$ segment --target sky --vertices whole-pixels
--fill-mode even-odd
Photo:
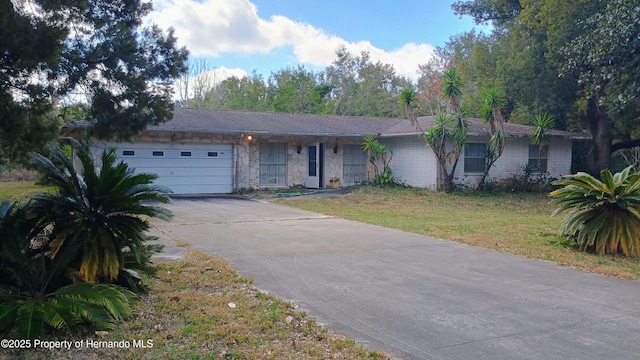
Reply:
[[[267,79],[271,73],[289,67],[303,65],[306,69],[316,71],[323,70],[335,60],[335,52],[341,45],[356,56],[362,51],[369,51],[372,60],[393,65],[397,73],[412,78],[417,78],[418,65],[427,63],[436,47],[445,45],[451,35],[463,33],[474,28],[473,20],[467,16],[460,18],[452,12],[450,0],[406,0],[401,2],[386,0],[206,0],[154,0],[154,10],[149,16],[149,20],[165,29],[174,28],[179,45],[189,49],[192,59],[205,62],[209,69],[215,69],[217,82],[231,75],[242,77],[255,71]]]

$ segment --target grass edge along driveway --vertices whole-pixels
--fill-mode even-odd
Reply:
[[[640,281],[640,259],[629,259],[619,256],[600,256],[579,251],[572,242],[557,233],[564,214],[551,218],[551,214],[555,207],[550,202],[546,193],[511,193],[459,192],[448,194],[414,188],[388,188],[362,187],[347,195],[335,197],[280,199],[277,203],[347,219],[445,239],[530,258],[543,260],[624,279]]]

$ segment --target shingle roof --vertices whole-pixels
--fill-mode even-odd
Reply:
[[[165,123],[155,126],[150,126],[148,130],[165,131],[239,134],[243,133],[279,135],[287,136],[292,135],[349,137],[361,137],[369,135],[391,136],[408,135],[418,135],[419,133],[406,118],[386,118],[309,114],[299,114],[268,112],[235,111],[227,110],[184,108],[175,108],[173,119]],[[507,136],[518,137],[527,137],[533,128],[530,126],[506,123],[504,128]],[[470,133],[477,136],[489,136],[488,126],[477,119],[469,119]],[[549,135],[575,139],[589,138],[589,134],[575,133],[556,130],[552,130]],[[425,116],[418,119],[422,129],[428,129],[433,122],[433,117]]]
[[[399,122],[403,119],[389,118],[373,118],[349,116],[280,113],[274,112],[257,112],[208,109],[176,108],[174,112],[174,118],[170,121],[148,129],[153,130],[178,131],[193,131],[215,133],[244,133],[280,135],[318,135],[341,136],[354,136],[375,135],[383,132],[390,126]]]

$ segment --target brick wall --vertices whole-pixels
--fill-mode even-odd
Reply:
[[[438,163],[431,149],[427,147],[422,139],[414,136],[404,136],[406,137],[386,138],[380,140],[394,149],[394,156],[390,165],[395,176],[408,185],[425,188],[435,189],[438,178]],[[505,141],[505,148],[502,155],[496,162],[489,172],[487,180],[498,182],[505,179],[512,179],[514,175],[521,173],[523,164],[529,163],[529,138],[519,138],[507,137]],[[553,138],[549,145],[547,165],[549,176],[557,178],[570,173],[571,163],[572,142],[568,139]],[[455,182],[471,187],[476,187],[483,173],[464,173],[464,151],[460,157],[455,174]],[[470,137],[467,142],[472,143],[487,143],[488,138]]]
[[[438,168],[437,161],[431,149],[426,146],[423,139],[414,135],[401,137],[389,138],[380,139],[382,143],[386,144],[392,148],[394,152],[394,156],[390,164],[393,173],[396,178],[408,185],[417,187],[435,189],[438,176]]]
[[[521,174],[523,165],[528,163],[529,157],[529,148],[530,142],[529,138],[519,138],[507,137],[505,140],[505,147],[502,155],[496,162],[489,172],[487,178],[488,181],[493,181],[500,182],[508,179],[512,179],[514,175]],[[547,169],[550,177],[557,178],[570,173],[571,166],[572,146],[571,140],[567,139],[553,138],[550,143],[547,158]],[[464,173],[464,151],[463,149],[455,175],[455,182],[471,187],[476,187],[481,178],[482,173]],[[470,137],[467,142],[470,143],[487,143],[488,139],[475,137]]]

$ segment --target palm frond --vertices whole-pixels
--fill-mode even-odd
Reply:
[[[549,195],[558,207],[553,213],[554,216],[564,211],[568,211],[560,228],[561,233],[576,240],[582,250],[592,250],[600,254],[613,254],[621,252],[626,256],[640,257],[640,177],[636,173],[630,174],[631,168],[627,168],[622,171],[612,175],[609,170],[601,171],[601,181],[586,173],[580,173],[568,176],[552,183],[563,187],[553,191]]]

